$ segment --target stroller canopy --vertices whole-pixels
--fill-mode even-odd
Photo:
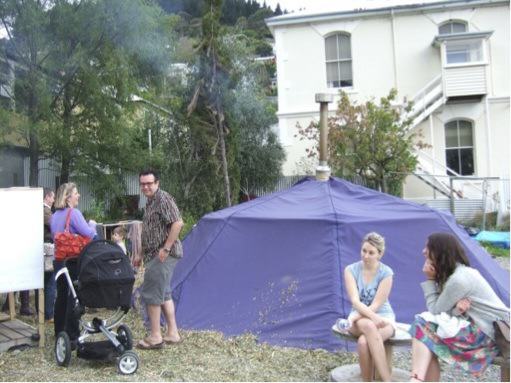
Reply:
[[[452,215],[381,193],[332,177],[327,183],[305,178],[289,189],[204,216],[184,240],[184,258],[178,263],[171,284],[176,305],[177,320],[181,327],[192,329],[217,330],[227,335],[236,335],[248,332],[255,334],[259,340],[274,344],[307,348],[339,349],[342,345],[331,333],[331,327],[337,318],[349,315],[351,304],[344,288],[343,271],[346,266],[360,259],[361,240],[367,232],[376,231],[386,237],[386,251],[381,261],[394,269],[394,281],[390,302],[400,322],[410,322],[415,314],[425,310],[425,303],[419,283],[424,280],[422,269],[424,259],[421,253],[429,234],[440,231],[453,233],[464,246],[472,266],[478,269],[505,303],[509,306],[509,276],[455,221]]]

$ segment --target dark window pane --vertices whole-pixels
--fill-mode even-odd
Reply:
[[[338,59],[337,48],[337,37],[338,36],[335,35],[328,37],[325,40],[325,48],[326,60],[336,60]]]
[[[458,147],[458,138],[457,125],[455,120],[454,123],[454,127],[452,123],[452,122],[447,124],[445,128],[446,142],[446,146],[447,148]]]
[[[352,78],[352,74],[351,61],[347,61],[345,62],[341,62],[340,65],[340,77],[342,81],[347,81],[351,82]]]
[[[470,62],[470,56],[468,51],[463,51],[459,50],[461,51],[448,51],[447,54],[447,63],[450,64],[463,63]]]
[[[472,128],[471,124],[467,121],[460,121],[459,132],[459,138],[460,146],[463,147],[469,146],[473,146],[472,132]]]
[[[458,22],[454,22],[453,24],[452,22],[452,32],[455,33],[461,33],[466,32],[466,24]]]
[[[451,27],[450,23],[446,23],[448,24],[441,25],[439,28],[439,33],[440,35],[449,34],[451,33]]]
[[[346,35],[340,34],[339,37],[339,53],[340,51],[339,58],[342,59],[350,59],[351,57],[350,37]]]
[[[469,148],[471,149],[460,149],[461,163],[461,172],[458,172],[462,175],[473,175],[474,173],[473,149]]]
[[[444,24],[439,27],[439,34],[442,35],[455,33],[459,33],[466,32],[466,25],[465,23],[457,22],[449,22],[445,24]]]
[[[339,86],[334,84],[338,83],[337,84],[339,83],[339,77],[338,62],[334,62],[332,63],[328,63],[326,64],[327,68],[327,83],[328,87],[337,87]]]
[[[446,166],[459,174],[460,172],[459,157],[459,153],[458,149],[450,149],[446,150]],[[454,175],[449,173],[451,172],[447,172],[448,175]]]

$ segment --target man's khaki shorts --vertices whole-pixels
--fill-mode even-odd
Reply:
[[[141,297],[144,303],[150,305],[160,305],[167,301],[172,299],[171,296],[170,282],[176,265],[179,259],[169,256],[162,263],[157,256],[145,264],[144,282],[141,287]]]

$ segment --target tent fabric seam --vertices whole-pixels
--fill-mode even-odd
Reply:
[[[328,182],[328,194],[332,209],[336,219],[335,226],[336,229],[337,255],[336,259],[338,268],[336,272],[337,276],[338,274],[339,281],[341,304],[338,304],[338,302],[334,302],[334,306],[337,310],[338,313],[342,307],[342,312],[346,312],[344,309],[344,295],[342,285],[342,273],[341,256],[340,247],[341,249],[341,244],[339,236],[340,225],[337,211],[333,202],[332,196],[332,192],[330,182]],[[344,341],[344,348],[348,349],[347,341]]]

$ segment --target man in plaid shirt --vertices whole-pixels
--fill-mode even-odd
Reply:
[[[147,307],[150,325],[150,335],[139,341],[137,347],[143,349],[159,349],[163,347],[164,343],[169,344],[179,343],[181,339],[179,335],[175,315],[175,308],[171,297],[170,282],[175,266],[183,254],[182,246],[178,237],[183,225],[181,216],[172,196],[159,188],[159,174],[153,170],[145,170],[138,175],[142,192],[147,198],[142,227],[142,248],[145,269],[144,280],[141,290],[141,296]],[[160,329],[160,316],[162,309],[167,323],[166,333],[162,336]],[[136,263],[141,261],[137,258]]]

